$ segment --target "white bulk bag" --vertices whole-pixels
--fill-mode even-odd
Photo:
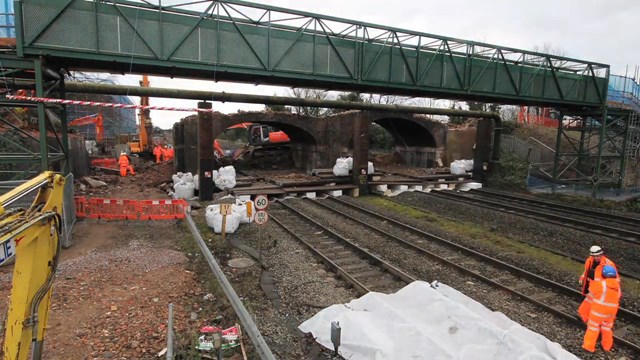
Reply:
[[[253,201],[249,200],[245,202],[245,201],[236,200],[236,205],[233,210],[239,215],[240,224],[248,224],[253,222],[256,210],[254,206]],[[247,209],[248,205],[246,204],[250,204],[250,208],[252,209],[251,216],[247,216]]]
[[[172,175],[173,185],[175,185],[179,183],[183,177],[184,174],[182,172],[178,172],[177,174]]]
[[[333,170],[333,174],[336,176],[348,176],[349,174],[349,167],[347,163],[345,162],[341,162],[334,165]]]
[[[195,187],[193,183],[180,182],[174,186],[175,191],[174,198],[177,199],[189,199],[194,197],[194,193]]]
[[[189,173],[184,174],[183,178],[185,182],[189,183],[193,183],[194,181],[194,175],[193,177],[192,173],[188,172]]]

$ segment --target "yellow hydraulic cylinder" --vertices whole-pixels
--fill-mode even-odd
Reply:
[[[4,195],[0,196],[0,244],[12,241],[15,245],[15,260],[10,298],[7,315],[3,352],[5,360],[26,360],[31,349],[33,359],[41,358],[46,325],[48,321],[53,280],[60,250],[59,240],[65,178],[52,172],[46,172]],[[6,211],[5,206],[20,196],[37,188],[39,189],[38,195],[29,209],[18,211]]]

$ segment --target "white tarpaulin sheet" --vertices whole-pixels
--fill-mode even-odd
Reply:
[[[338,321],[342,330],[340,353],[345,359],[442,359],[477,360],[502,359],[521,360],[564,359],[578,359],[559,345],[509,319],[504,314],[491,311],[472,299],[452,288],[437,282],[431,284],[417,280],[394,294],[369,293],[346,304],[334,305],[322,310],[298,327],[304,332],[312,334],[321,345],[333,350],[330,335],[331,321]]]

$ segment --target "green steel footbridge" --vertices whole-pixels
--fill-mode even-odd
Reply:
[[[0,63],[7,89],[20,88],[31,79],[37,96],[65,97],[62,71],[76,70],[127,74],[131,73],[202,79],[399,95],[553,107],[567,114],[595,116],[606,119],[609,76],[609,65],[442,36],[236,0],[211,1],[121,0],[16,0],[14,4],[15,20],[15,47],[0,54]],[[28,161],[47,169],[56,156],[67,156],[66,131],[63,126],[59,151],[51,153],[49,145],[41,145],[41,154],[14,154],[13,160]],[[64,109],[37,104],[41,133],[46,133],[49,113],[57,111],[64,120]],[[598,164],[591,181],[602,181]],[[4,106],[26,106],[5,99]],[[596,155],[599,165],[602,159],[602,148]]]

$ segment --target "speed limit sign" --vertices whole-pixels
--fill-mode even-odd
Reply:
[[[255,223],[259,225],[263,225],[267,222],[269,217],[267,212],[263,210],[260,210],[256,212],[255,217]]]
[[[263,210],[267,208],[269,203],[268,199],[266,195],[259,195],[255,198],[254,202],[256,210]]]

